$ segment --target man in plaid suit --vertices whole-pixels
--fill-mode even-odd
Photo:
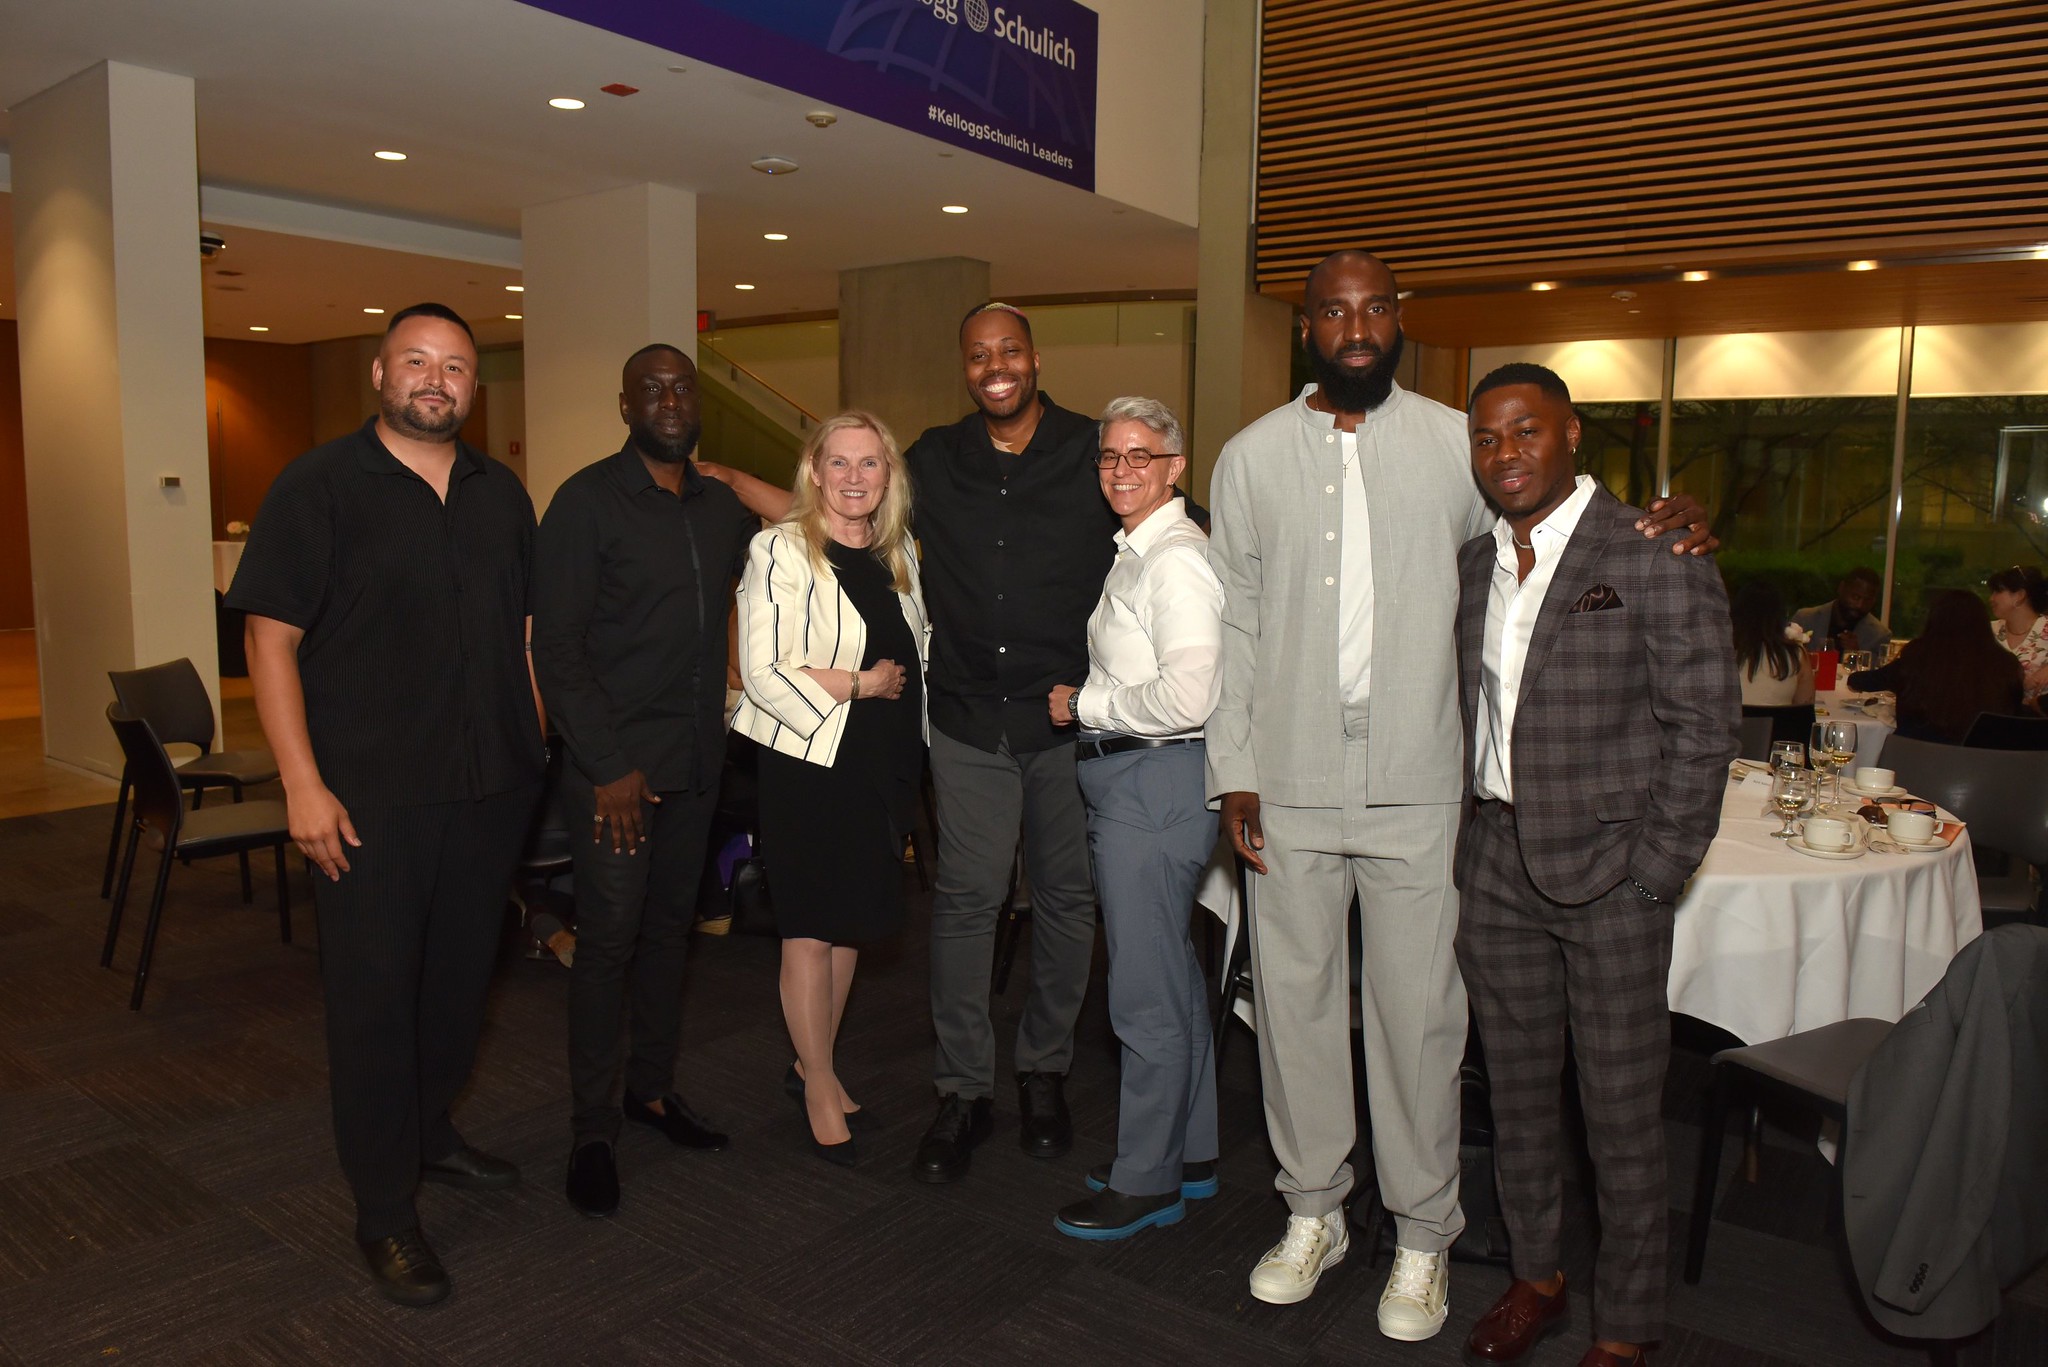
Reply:
[[[1660,1097],[1670,1044],[1666,995],[1674,906],[1715,832],[1741,716],[1724,589],[1714,566],[1631,533],[1640,514],[1574,469],[1581,429],[1564,382],[1545,367],[1516,363],[1491,372],[1474,390],[1468,423],[1475,478],[1502,520],[1461,548],[1458,646],[1469,802],[1454,869],[1462,907],[1455,945],[1491,1075],[1497,1162],[1516,1282],[1474,1327],[1467,1349],[1482,1361],[1512,1361],[1565,1318],[1566,1293],[1559,1265],[1563,1055],[1569,1026],[1596,1175],[1601,1234],[1594,1289],[1593,1338],[1581,1367],[1646,1363],[1642,1345],[1663,1335],[1667,1197]]]

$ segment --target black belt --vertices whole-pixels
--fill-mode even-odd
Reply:
[[[1121,736],[1103,740],[1077,739],[1077,759],[1082,760],[1100,758],[1130,751],[1198,743],[1203,737],[1159,738]]]

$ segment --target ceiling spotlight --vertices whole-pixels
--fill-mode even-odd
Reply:
[[[1617,301],[1626,302],[1632,301],[1638,297],[1637,292],[1630,289],[1617,289],[1611,293],[1610,297]]]
[[[523,314],[515,313],[509,313],[504,316],[505,320],[512,321],[518,321],[523,320]]]
[[[821,130],[834,125],[838,120],[838,116],[828,111],[819,110],[807,113],[804,117],[806,122]]]
[[[407,154],[393,150],[377,150],[373,155],[377,159],[393,162],[401,162],[407,160]]]
[[[248,330],[257,333],[266,333],[270,330],[268,326],[255,325],[251,325]]]
[[[799,169],[798,164],[792,160],[778,156],[764,156],[749,163],[752,169],[771,176],[792,173]]]
[[[777,232],[768,232],[763,234],[764,240],[775,242],[788,241],[788,234]]]
[[[1558,281],[1536,281],[1531,284],[1530,288],[1534,291],[1543,292],[1558,289]]]
[[[548,103],[552,108],[571,111],[585,108],[585,102],[581,100],[567,97],[558,97],[549,99]]]
[[[207,230],[199,234],[199,248],[203,259],[210,259],[227,248],[226,239],[217,233]]]
[[[380,307],[366,307],[362,310],[365,314],[376,315],[381,315],[387,311]]]
[[[1683,273],[1681,278],[1687,282],[1701,282],[1710,279],[1710,273],[1703,270],[1688,270]]]
[[[524,292],[526,287],[522,284],[509,284],[504,287],[506,291],[515,293]]]
[[[687,65],[671,65],[666,68],[670,73],[677,74],[685,74],[689,69]]]
[[[942,205],[942,212],[956,215],[965,214],[969,211],[967,206],[961,205]]]
[[[752,291],[757,287],[750,283],[735,283],[734,288],[741,291]]]
[[[1851,271],[1869,271],[1878,269],[1879,264],[1876,260],[1862,259],[1849,262],[1846,268]]]

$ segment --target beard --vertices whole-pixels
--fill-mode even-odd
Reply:
[[[1391,347],[1382,353],[1368,343],[1346,348],[1342,354],[1377,354],[1378,359],[1369,370],[1359,373],[1339,364],[1338,359],[1321,353],[1312,334],[1305,341],[1307,356],[1320,392],[1339,412],[1371,412],[1389,399],[1405,344],[1405,335],[1397,329]]]
[[[673,465],[688,459],[696,448],[701,432],[701,421],[686,424],[674,437],[666,435],[649,425],[631,425],[629,430],[633,443],[637,449],[649,458],[663,464]]]
[[[468,410],[453,403],[451,395],[438,391],[451,400],[448,406],[438,412],[423,409],[416,401],[421,391],[417,390],[402,398],[380,393],[380,413],[386,425],[403,436],[414,440],[443,443],[453,441],[469,415]]]

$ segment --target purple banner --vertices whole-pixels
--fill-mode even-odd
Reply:
[[[797,0],[522,0],[533,7],[731,70],[1090,190],[1094,189],[1098,15],[1072,0]]]

